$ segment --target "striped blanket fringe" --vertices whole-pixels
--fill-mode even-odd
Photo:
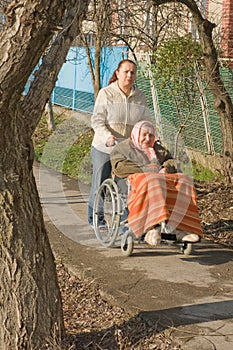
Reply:
[[[180,173],[174,174],[159,174],[150,172],[152,173],[140,173],[131,175],[127,178],[130,184],[130,190],[128,198],[128,207],[129,211],[128,220],[131,229],[136,237],[139,237],[158,224],[165,222],[170,225],[179,230],[197,234],[202,237],[203,237],[196,201],[196,195],[192,179],[185,175]]]

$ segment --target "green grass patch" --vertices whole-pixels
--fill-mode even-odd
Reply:
[[[42,154],[47,141],[52,133],[52,131],[49,131],[48,128],[46,120],[47,119],[43,116],[38,125],[33,135],[33,139],[35,154],[35,161],[36,159],[39,163],[41,160]]]
[[[90,155],[92,139],[93,139],[93,130],[88,130],[79,136],[78,140],[70,149],[67,155],[63,164],[63,173],[69,175],[70,177],[77,178],[83,182],[89,184],[91,180],[92,172],[92,163]]]
[[[208,168],[204,167],[200,164],[195,162],[193,162],[193,176],[194,180],[203,181],[208,181],[215,180],[219,178],[219,174],[218,174],[214,172]]]
[[[76,118],[66,117],[63,115],[55,115],[55,119],[56,131],[49,131],[45,117],[43,116],[36,129],[33,136],[33,140],[35,152],[35,160],[42,162],[46,165],[67,175],[75,179],[79,178],[83,183],[89,184],[91,180],[92,170],[92,164],[90,155],[91,145],[93,137],[93,130],[88,127],[83,123],[78,121]]]

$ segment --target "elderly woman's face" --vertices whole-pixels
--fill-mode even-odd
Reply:
[[[148,126],[143,126],[140,131],[139,138],[139,144],[143,149],[146,148],[153,147],[154,141],[154,130]]]

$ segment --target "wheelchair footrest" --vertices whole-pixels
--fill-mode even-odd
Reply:
[[[176,234],[173,234],[161,233],[161,239],[167,241],[177,241]]]

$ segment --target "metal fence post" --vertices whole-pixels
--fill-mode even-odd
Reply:
[[[195,69],[197,81],[197,85],[200,93],[200,100],[205,129],[206,141],[207,146],[208,154],[214,154],[214,147],[212,139],[211,134],[209,123],[209,115],[207,103],[205,96],[205,94],[202,83],[201,78],[199,74],[197,65],[195,65]]]
[[[162,125],[161,116],[158,99],[157,93],[154,82],[151,67],[151,63],[149,54],[147,54],[147,63],[149,66],[149,76],[151,91],[152,98],[154,111],[156,127],[156,131],[160,139],[163,139],[163,129]]]
[[[77,74],[77,47],[75,49],[74,67],[74,81],[73,88],[72,103],[72,108],[73,110],[77,109],[75,107],[75,100],[76,90]]]

